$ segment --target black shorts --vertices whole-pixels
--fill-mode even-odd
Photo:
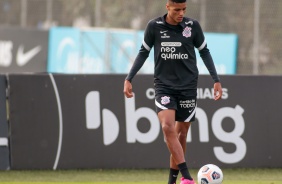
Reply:
[[[158,113],[163,110],[169,109],[173,109],[176,110],[175,115],[175,121],[186,122],[193,122],[195,119],[196,110],[197,104],[197,100],[196,96],[188,96],[182,93],[176,93],[172,92],[164,93],[163,92],[159,94],[157,92],[155,98],[156,112]]]

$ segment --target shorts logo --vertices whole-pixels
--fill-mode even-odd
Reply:
[[[191,99],[189,100],[180,100],[179,103],[180,107],[183,108],[191,108],[189,111],[190,114],[195,108],[196,106],[196,100],[195,99]]]
[[[194,109],[194,108],[190,110],[189,111],[190,114]]]
[[[170,97],[166,96],[162,96],[164,97],[161,97],[161,104],[165,105],[169,103],[170,103]]]
[[[191,28],[187,26],[186,26],[182,33],[184,37],[187,37],[185,38],[191,37],[191,32],[192,28]]]

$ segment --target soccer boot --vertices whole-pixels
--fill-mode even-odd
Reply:
[[[185,178],[183,177],[182,176],[180,184],[195,184],[194,180],[183,179]]]

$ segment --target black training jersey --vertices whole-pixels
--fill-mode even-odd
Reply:
[[[202,29],[197,21],[187,17],[185,17],[181,23],[177,25],[171,25],[165,22],[166,16],[165,14],[164,16],[151,20],[148,24],[145,31],[143,44],[136,59],[127,79],[131,80],[136,73],[141,67],[148,56],[151,49],[154,47],[154,53],[155,67],[154,71],[155,85],[157,88],[161,87],[179,90],[188,90],[186,89],[196,90],[198,78],[198,70],[196,60],[195,47],[200,51],[204,49],[208,51],[208,56],[210,56]],[[219,81],[211,56],[207,58],[205,53],[200,56],[205,55],[205,63],[209,70],[215,82]]]

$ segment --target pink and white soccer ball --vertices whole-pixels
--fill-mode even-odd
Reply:
[[[202,166],[198,172],[198,184],[221,184],[223,180],[223,173],[221,169],[217,166],[213,164],[209,164]]]

